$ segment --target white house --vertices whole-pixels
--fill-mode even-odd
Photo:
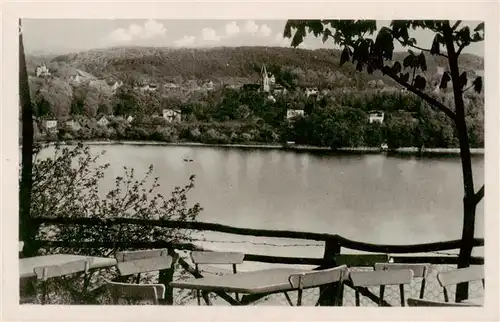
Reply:
[[[161,112],[163,112],[163,118],[166,120],[170,122],[177,122],[181,121],[181,112],[178,110],[169,109],[165,109]]]
[[[203,88],[207,89],[208,90],[212,90],[214,89],[214,85],[213,80],[212,82],[211,80],[203,84]]]
[[[287,92],[286,88],[282,87],[284,86],[278,85],[273,89],[273,93],[276,94],[286,94]]]
[[[307,97],[309,97],[311,95],[317,95],[318,93],[318,88],[306,88],[305,92]]]
[[[100,126],[106,126],[110,123],[108,119],[104,116],[100,118],[97,122]]]
[[[58,124],[57,120],[48,120],[45,122],[45,126],[47,130],[51,132],[55,132],[57,129],[57,124]]]
[[[71,120],[66,122],[66,126],[70,128],[75,131],[79,131],[81,128],[81,126],[79,122],[77,121]]]
[[[171,83],[167,83],[163,85],[164,87],[165,88],[170,89],[174,89],[178,88],[177,84],[170,82]]]
[[[46,77],[51,75],[50,71],[49,70],[45,64],[41,64],[43,65],[37,67],[36,70],[36,76],[39,77]]]
[[[128,123],[132,122],[134,118],[133,116],[128,116],[126,120]]]
[[[381,124],[383,123],[385,114],[384,113],[383,111],[370,111],[369,114],[369,122],[370,124],[376,122],[377,122]]]
[[[112,92],[115,93],[117,89],[121,87],[122,85],[123,87],[123,82],[121,81],[116,81],[111,87]]]
[[[304,116],[304,110],[302,109],[288,109],[287,112],[287,119],[290,119],[299,116]]]

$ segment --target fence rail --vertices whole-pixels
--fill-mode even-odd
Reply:
[[[69,225],[108,226],[125,225],[123,224],[182,229],[186,229],[202,231],[212,231],[237,235],[242,235],[260,237],[299,239],[311,240],[329,242],[334,242],[342,247],[350,249],[368,252],[393,253],[420,253],[451,250],[460,248],[461,240],[456,240],[408,245],[388,245],[376,244],[354,241],[335,234],[304,232],[284,230],[274,230],[243,228],[213,223],[200,222],[180,221],[146,219],[124,218],[103,219],[95,217],[81,218],[53,217],[40,217],[32,219],[34,224]],[[484,246],[484,239],[480,238],[474,238],[472,247],[479,247]]]

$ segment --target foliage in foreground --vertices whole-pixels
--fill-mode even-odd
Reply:
[[[158,177],[152,177],[154,168],[150,166],[142,178],[138,178],[134,169],[124,167],[122,175],[116,177],[114,187],[103,194],[103,180],[111,164],[99,162],[104,152],[93,154],[88,146],[84,147],[81,143],[72,148],[55,146],[51,156],[47,158],[36,157],[33,169],[34,184],[31,211],[33,217],[46,216],[58,216],[72,218],[90,217],[109,218],[123,217],[132,218],[194,221],[202,210],[199,204],[188,205],[187,195],[194,186],[194,174],[189,178],[189,182],[183,187],[175,187],[168,198],[158,192],[160,185]],[[109,227],[103,226],[42,226],[38,231],[37,240],[55,240],[77,245],[82,242],[131,241],[152,241],[187,242],[191,240],[191,234],[185,230],[127,225]],[[105,279],[111,280],[119,277],[114,269],[94,271],[85,277],[81,274],[55,280],[52,284],[52,297],[58,297],[58,303],[66,302],[73,303],[91,303],[97,299],[88,292],[102,284]],[[51,247],[42,249],[40,253],[71,253],[83,255],[108,257],[113,256],[115,252],[123,250],[117,246],[109,248],[82,248]],[[149,282],[154,276],[141,276],[142,281]],[[72,295],[64,299],[59,298],[64,294]]]

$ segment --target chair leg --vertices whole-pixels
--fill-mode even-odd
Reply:
[[[290,306],[293,306],[293,302],[292,302],[290,297],[288,293],[286,292],[284,292],[285,297]]]
[[[356,290],[355,293],[355,300],[356,306],[358,306],[359,308],[360,304],[360,295],[358,290]]]
[[[426,279],[424,278],[423,278],[421,283],[420,296],[419,298],[422,299],[424,298],[424,295],[426,283]]]
[[[197,302],[198,306],[202,305],[201,304],[201,298],[200,291],[198,290],[196,290]]]
[[[302,298],[303,290],[301,289],[298,290],[297,306],[301,306],[302,304]]]
[[[404,307],[405,305],[405,300],[404,285],[402,284],[399,285],[400,290],[401,306]]]
[[[381,285],[380,287],[379,302],[379,306],[383,306],[383,301],[385,289],[385,285]]]
[[[41,304],[44,305],[47,303],[48,286],[47,285],[48,282],[47,281],[43,281],[42,289],[42,293]]]
[[[237,274],[237,266],[236,264],[232,264],[233,272],[233,274]],[[238,293],[235,293],[235,297],[237,301],[239,301],[239,297]]]
[[[448,293],[446,287],[443,287],[443,291],[444,297],[445,302],[448,302],[449,301],[448,297]]]

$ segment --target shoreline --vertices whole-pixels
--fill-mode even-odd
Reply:
[[[294,151],[315,152],[348,153],[360,153],[383,154],[409,154],[413,155],[418,154],[445,154],[460,155],[460,148],[429,148],[425,149],[420,152],[418,148],[414,147],[409,147],[399,148],[395,150],[390,150],[374,147],[364,147],[342,148],[334,150],[328,147],[321,147],[304,145],[262,144],[213,144],[190,142],[173,142],[151,141],[126,141],[109,140],[105,141],[83,141],[84,145],[115,145],[150,146],[195,147],[218,148],[251,149],[278,150]],[[471,148],[470,150],[472,155],[484,155],[484,148]],[[60,142],[61,145],[74,145],[77,141],[71,141],[69,142]],[[46,142],[50,145],[54,145],[54,142]]]

